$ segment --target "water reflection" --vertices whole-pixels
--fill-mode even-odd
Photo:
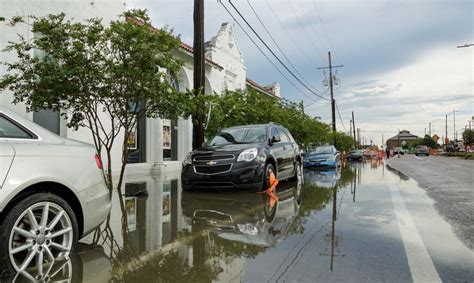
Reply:
[[[321,210],[332,202],[333,208],[332,229],[326,235],[330,248],[327,253],[331,258],[330,270],[333,270],[333,258],[341,254],[339,250],[341,237],[336,231],[338,194],[340,188],[354,181],[354,196],[355,192],[356,169],[348,166],[334,171],[305,171],[305,180],[304,185],[295,181],[280,182],[276,190],[278,201],[274,202],[268,195],[253,192],[215,193],[183,192],[180,187],[179,171],[165,176],[127,176],[122,196],[112,195],[113,207],[110,215],[105,224],[83,240],[79,250],[61,265],[51,269],[48,275],[38,276],[33,273],[29,276],[22,274],[10,279],[10,282],[108,282],[136,282],[165,281],[182,282],[197,281],[201,282],[243,280],[246,261],[266,252],[269,247],[277,246],[290,235],[300,236],[308,228],[306,222],[310,215]]]
[[[336,231],[336,223],[338,215],[338,193],[341,188],[345,187],[349,182],[351,185],[351,193],[353,197],[353,202],[355,202],[356,188],[356,183],[361,181],[357,179],[357,173],[363,167],[359,161],[354,167],[347,165],[343,166],[341,169],[329,170],[312,170],[304,173],[307,178],[305,178],[306,186],[305,191],[319,191],[323,198],[314,198],[317,199],[323,199],[327,204],[331,198],[332,207],[331,230],[326,232],[324,240],[329,246],[329,253],[320,252],[320,256],[329,256],[329,270],[334,271],[334,257],[343,257],[346,255],[340,252],[340,245],[342,241],[342,232],[338,235]],[[310,210],[315,211],[314,207]]]

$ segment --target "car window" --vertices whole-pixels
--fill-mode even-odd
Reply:
[[[226,129],[222,131],[217,134],[210,140],[209,145],[211,146],[222,145],[232,143],[256,143],[265,142],[267,138],[266,137],[266,127],[239,127],[237,128],[232,128]]]
[[[0,138],[17,138],[28,139],[32,138],[32,135],[15,123],[9,119],[2,115],[0,115]]]
[[[284,131],[280,128],[278,128],[278,132],[281,140],[283,142],[290,142],[290,139]]]
[[[274,137],[278,138],[282,139],[281,138],[276,128],[274,126],[271,130],[271,135],[272,139]]]
[[[312,150],[311,154],[329,154],[333,153],[333,147],[331,146],[321,146],[323,147],[317,147],[313,152]]]
[[[289,139],[291,142],[295,142],[295,141],[291,134],[286,128],[282,128],[282,129],[286,134],[289,138]]]

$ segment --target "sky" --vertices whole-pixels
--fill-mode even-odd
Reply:
[[[456,130],[460,136],[464,127],[474,114],[474,47],[460,48],[456,46],[474,42],[474,1],[400,0],[343,1],[299,0],[235,0],[231,1],[262,38],[292,71],[325,98],[329,98],[329,90],[321,83],[329,74],[316,68],[328,65],[327,53],[331,50],[333,64],[345,66],[337,69],[336,77],[341,81],[334,89],[334,95],[339,111],[336,122],[339,131],[349,131],[350,111],[354,111],[356,126],[368,143],[382,145],[382,133],[385,140],[397,134],[398,130],[405,129],[421,137],[428,131],[429,123],[432,122],[432,134],[445,135],[445,115],[448,114],[448,137],[452,140],[454,133],[453,110],[456,110]],[[268,84],[275,81],[281,83],[281,93],[284,98],[294,101],[304,101],[306,114],[320,117],[325,122],[331,122],[330,103],[307,91],[303,94],[294,88],[263,56],[217,0],[205,0],[205,37],[206,41],[216,34],[223,22],[234,23],[237,42],[243,54],[248,77],[262,84]],[[147,8],[155,27],[170,26],[183,42],[193,45],[193,0],[131,0],[126,2],[128,8]],[[251,35],[249,30],[233,9],[228,0],[221,1]],[[253,12],[252,6],[278,45],[269,37]],[[289,74],[284,73],[296,84]],[[291,65],[286,61],[285,56],[290,60]]]

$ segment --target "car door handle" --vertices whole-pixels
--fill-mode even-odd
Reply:
[[[286,150],[286,148],[287,147],[283,146],[283,150]]]

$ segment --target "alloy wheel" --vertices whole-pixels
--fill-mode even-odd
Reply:
[[[52,202],[39,202],[28,207],[17,219],[10,233],[8,247],[11,264],[17,272],[24,273],[28,269],[36,269],[36,280],[42,280],[44,275],[43,268],[44,264],[53,265],[57,259],[67,259],[72,248],[73,242],[73,227],[70,219],[66,211],[60,206]]]

